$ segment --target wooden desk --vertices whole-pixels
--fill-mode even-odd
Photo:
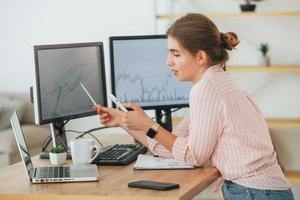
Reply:
[[[0,199],[11,200],[25,199],[26,200],[46,200],[50,199],[79,200],[88,200],[93,199],[102,200],[106,199],[114,200],[118,199],[127,200],[144,200],[159,199],[163,200],[172,199],[191,199],[217,179],[220,175],[217,169],[212,167],[189,170],[162,170],[140,171],[134,171],[132,167],[133,164],[125,166],[99,166],[100,178],[99,182],[60,183],[44,184],[31,184],[27,179],[23,165],[20,162],[4,168],[0,170]],[[128,182],[142,180],[148,180],[179,183],[181,188],[168,191],[158,191],[133,188],[128,188]],[[36,157],[34,157],[33,162],[34,166],[49,165],[49,160],[40,160]]]

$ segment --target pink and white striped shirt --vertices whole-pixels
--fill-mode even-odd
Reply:
[[[147,140],[151,151],[155,154],[164,157],[174,158],[180,161],[193,164],[197,166],[203,166],[210,160],[212,166],[216,167],[220,172],[223,179],[230,180],[238,184],[248,187],[262,189],[284,190],[290,188],[290,185],[286,179],[278,163],[267,125],[263,116],[252,99],[247,94],[237,87],[227,72],[225,72],[220,66],[216,65],[207,69],[203,75],[201,80],[192,87],[189,98],[190,112],[179,124],[173,134],[177,136],[171,152],[166,149],[155,140],[148,138]]]

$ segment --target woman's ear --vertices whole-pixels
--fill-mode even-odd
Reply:
[[[202,50],[199,50],[196,54],[195,56],[196,60],[196,61],[200,67],[205,66],[207,65],[209,60],[208,61],[208,56],[206,52]]]

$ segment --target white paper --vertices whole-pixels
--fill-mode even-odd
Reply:
[[[190,169],[195,168],[195,166],[184,163],[177,161],[174,159],[163,158],[159,157],[155,157],[151,155],[146,155],[140,154],[138,157],[136,162],[134,166],[132,167],[135,169]]]

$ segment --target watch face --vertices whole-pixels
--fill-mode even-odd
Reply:
[[[156,131],[151,128],[150,128],[146,134],[148,137],[153,138],[154,138],[157,133]]]

